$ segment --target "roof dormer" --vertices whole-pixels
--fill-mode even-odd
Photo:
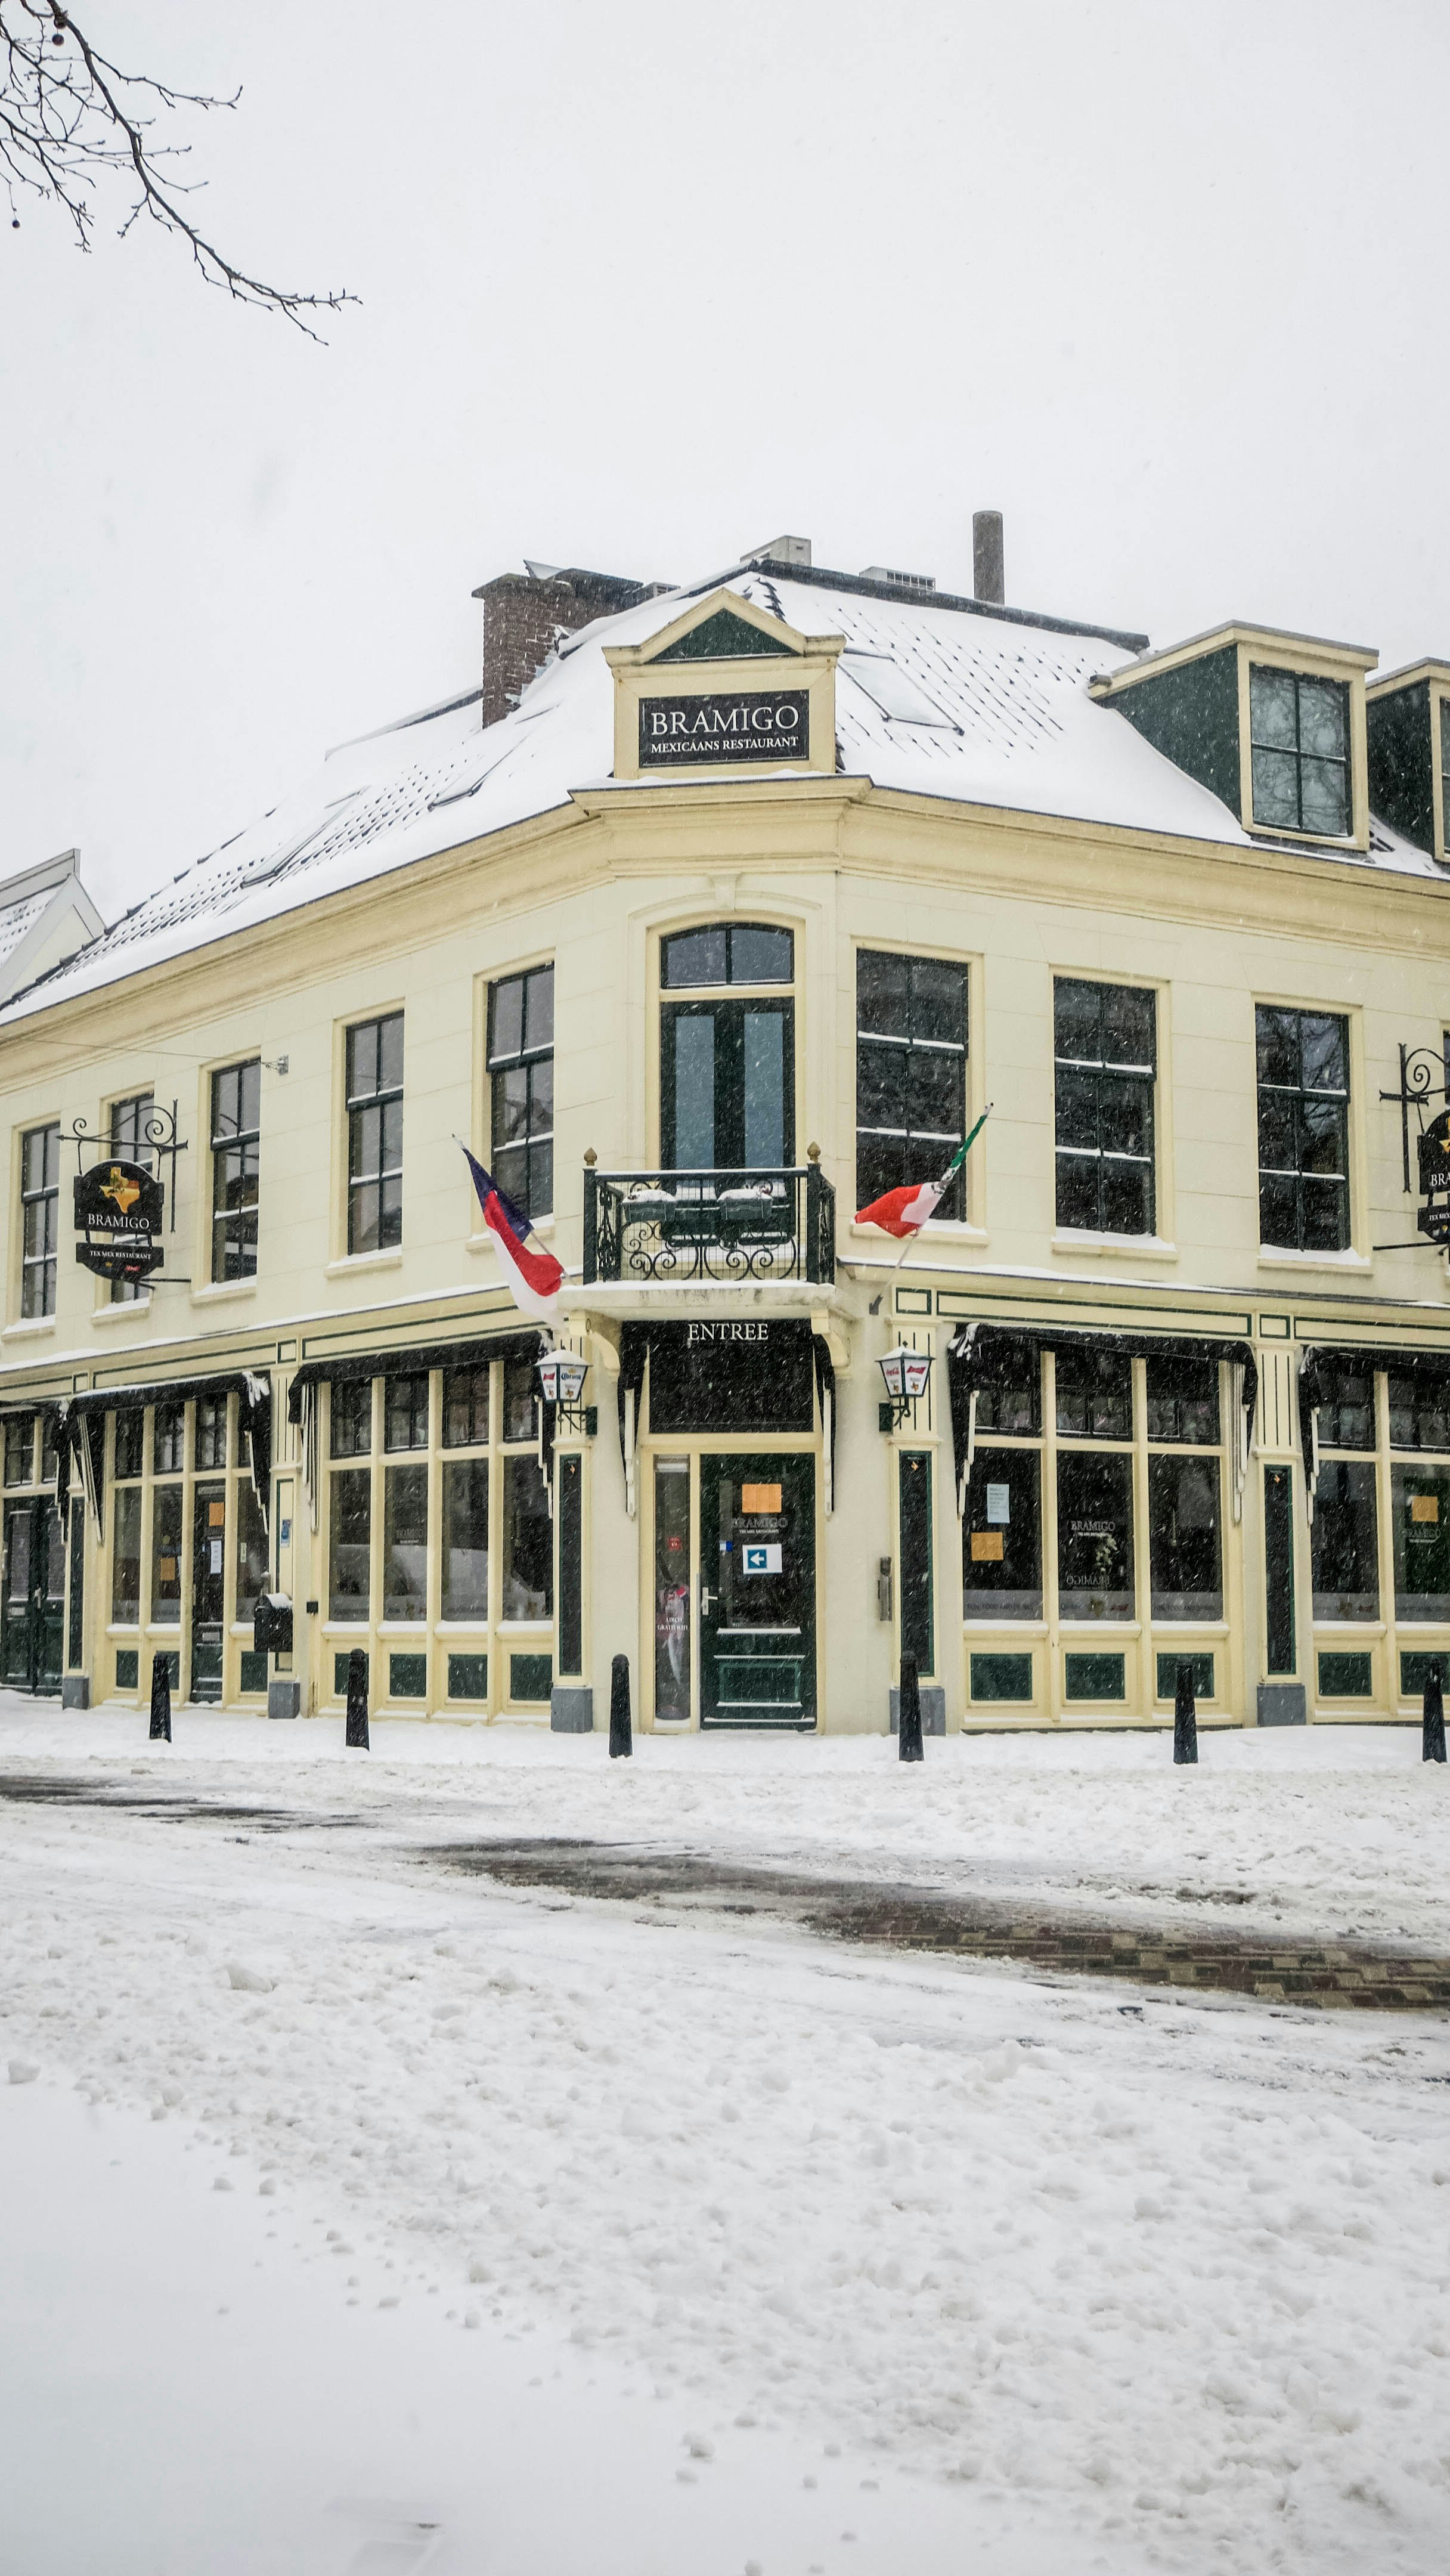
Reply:
[[[615,776],[621,780],[679,775],[691,778],[785,770],[801,773],[835,770],[835,670],[844,639],[806,635],[724,586],[695,601],[665,628],[636,645],[604,649],[615,680]]]
[[[1368,850],[1370,805],[1366,729],[1365,675],[1378,661],[1374,650],[1234,622],[1175,647],[1148,654],[1090,686],[1095,700],[1121,714],[1165,756],[1218,796],[1254,838]]]
[[[1407,841],[1442,864],[1450,864],[1450,777],[1450,663],[1429,660],[1383,677],[1366,689],[1369,790],[1372,810]]]

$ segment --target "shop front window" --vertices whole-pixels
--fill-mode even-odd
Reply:
[[[1043,1617],[1040,1457],[1035,1449],[979,1449],[973,1462],[963,1533],[963,1615],[968,1621],[1039,1620]]]
[[[113,1503],[112,1582],[111,1620],[116,1626],[135,1627],[140,1622],[141,1581],[142,1490],[139,1486],[117,1488]]]
[[[1365,1621],[1379,1618],[1379,1584],[1376,1498],[1377,1472],[1374,1463],[1321,1460],[1311,1537],[1314,1618],[1324,1621]]]
[[[449,1461],[443,1468],[443,1552],[442,1615],[445,1620],[481,1622],[487,1620],[489,1556],[488,1535],[489,1469],[486,1458]]]
[[[182,1553],[184,1490],[180,1483],[154,1486],[152,1500],[152,1570],[151,1621],[156,1624],[180,1624],[182,1589]]]
[[[690,1461],[686,1458],[657,1457],[655,1465],[655,1717],[687,1721],[691,1712],[690,1533]]]
[[[384,1477],[384,1618],[397,1621],[424,1621],[427,1611],[428,1529],[428,1468],[421,1464],[388,1467]]]
[[[1134,1558],[1132,1458],[1122,1453],[1071,1450],[1059,1452],[1057,1461],[1058,1583],[1061,1616],[1071,1620],[1131,1619],[1134,1614]]]
[[[355,1622],[367,1620],[370,1600],[371,1472],[366,1468],[337,1471],[331,1479],[331,1524],[329,1614],[333,1621]]]
[[[1152,1614],[1156,1620],[1218,1622],[1223,1612],[1219,1468],[1217,1459],[1160,1453],[1149,1459],[1149,1517]]]
[[[1121,1352],[1086,1344],[1064,1344],[1056,1354],[1056,1421],[1059,1435],[1102,1440],[1128,1440],[1132,1435],[1132,1361]]]
[[[268,1532],[249,1476],[239,1479],[236,1490],[236,1581],[234,1618],[239,1622],[253,1621],[260,1596],[269,1589],[270,1562]]]
[[[502,1615],[505,1620],[538,1621],[552,1616],[552,1528],[546,1483],[535,1457],[510,1455],[504,1459],[504,1492]]]
[[[1403,1621],[1450,1624],[1450,1465],[1432,1470],[1395,1465],[1391,1472],[1391,1505],[1393,1521],[1396,1615]]]
[[[1450,1382],[1440,1378],[1424,1379],[1412,1374],[1391,1372],[1388,1379],[1389,1446],[1396,1451],[1432,1451],[1450,1454]],[[1324,1437],[1323,1414],[1321,1410],[1321,1441]]]

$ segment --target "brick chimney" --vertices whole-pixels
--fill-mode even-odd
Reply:
[[[576,568],[560,569],[538,566],[522,572],[500,574],[472,594],[484,604],[481,723],[486,727],[506,716],[553,652],[560,629],[575,632],[602,615],[615,614],[669,588],[665,583],[644,583]]]

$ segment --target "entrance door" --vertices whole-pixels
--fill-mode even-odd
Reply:
[[[815,1719],[815,1462],[810,1454],[700,1457],[700,1562],[701,1722],[721,1726],[809,1726]]]
[[[194,1491],[191,1700],[218,1704],[222,1697],[223,1665],[226,1519],[225,1485],[197,1485]]]
[[[4,1680],[11,1687],[47,1695],[59,1694],[64,1653],[65,1563],[64,1529],[51,1497],[41,1496],[6,1504],[4,1519],[3,1645],[0,1649]]]

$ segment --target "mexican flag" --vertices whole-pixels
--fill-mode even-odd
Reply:
[[[994,1106],[990,1102],[961,1144],[944,1173],[936,1180],[902,1186],[890,1191],[857,1212],[857,1223],[872,1223],[899,1239],[909,1239],[930,1220]]]

